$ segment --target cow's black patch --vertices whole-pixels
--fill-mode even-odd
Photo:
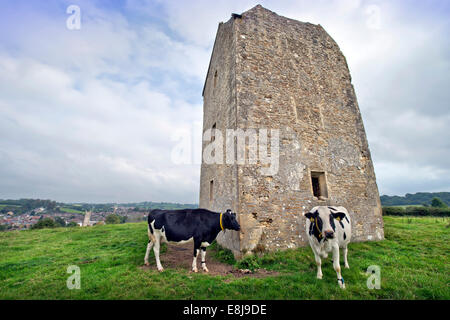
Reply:
[[[346,233],[344,232],[343,237],[344,241],[346,238]]]
[[[312,236],[313,234],[314,226],[315,226],[314,222],[311,222],[310,224],[309,231],[309,235]]]
[[[312,234],[319,242],[323,239],[322,235],[322,231],[323,223],[321,219],[317,210],[314,212],[309,212],[304,216],[311,220],[312,220],[310,224],[309,233],[310,237]]]
[[[329,217],[331,228],[332,226],[332,228],[334,232],[336,228],[335,226],[334,219],[332,215],[330,215]]]
[[[316,229],[315,227],[314,230],[314,236],[318,239],[319,243],[322,238],[323,240],[322,232],[323,224],[322,220],[318,215],[316,219],[317,225]]]
[[[313,212],[310,211],[305,214],[305,217],[308,219],[313,219],[317,217],[318,215],[318,210],[317,210]]]
[[[331,210],[335,210],[331,213],[331,216],[338,220],[342,228],[344,228],[344,225],[342,221],[344,218],[348,220],[345,213],[344,212],[336,211],[337,210],[329,207]]]

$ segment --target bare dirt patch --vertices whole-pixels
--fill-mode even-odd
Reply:
[[[208,251],[207,249],[206,264],[209,271],[208,273],[204,272],[201,267],[201,254],[197,258],[197,266],[200,274],[207,274],[213,276],[221,276],[232,275],[237,278],[244,277],[250,277],[261,278],[271,276],[275,276],[279,274],[279,272],[262,269],[252,272],[249,270],[238,269],[232,266],[218,261],[208,255]],[[168,268],[173,269],[183,269],[193,273],[191,269],[192,268],[193,254],[193,244],[191,243],[181,245],[173,244],[167,244],[167,252],[160,254],[161,263],[166,270]],[[140,267],[144,269],[156,270],[156,264],[153,256],[149,260],[150,265]]]

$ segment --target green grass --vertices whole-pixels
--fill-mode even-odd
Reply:
[[[403,208],[412,207],[425,207],[422,205],[394,205],[390,207],[399,207]]]
[[[95,226],[88,228],[64,228],[0,233],[0,299],[450,299],[449,219],[434,218],[384,217],[386,240],[377,242],[353,243],[349,245],[349,261],[351,269],[343,269],[343,275],[346,281],[347,290],[340,290],[329,258],[323,264],[323,280],[316,280],[316,268],[311,249],[307,247],[271,253],[237,262],[227,252],[216,247],[208,252],[209,259],[215,258],[242,266],[248,265],[278,271],[276,275],[264,278],[221,276],[212,276],[204,274],[193,274],[184,269],[167,269],[159,274],[154,267],[154,258],[151,254],[152,269],[141,269],[147,241],[146,223]],[[366,284],[367,276],[365,272],[370,265],[379,265],[381,269],[381,290],[368,290]],[[78,265],[81,269],[81,290],[68,290],[65,282],[69,276],[66,272],[68,265]]]
[[[62,207],[59,209],[63,212],[69,213],[84,214],[84,212],[79,210],[74,209],[70,208]]]
[[[19,205],[12,205],[4,204],[0,204],[0,210],[1,208],[10,207],[22,207]]]

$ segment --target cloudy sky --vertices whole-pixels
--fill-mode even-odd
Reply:
[[[218,22],[228,20],[232,12],[241,13],[259,3],[277,13],[298,20],[322,25],[336,41],[347,58],[367,133],[381,194],[399,195],[421,191],[450,191],[450,1],[343,1],[283,1],[165,0],[79,1],[75,0],[17,1],[0,1],[0,198],[34,197],[71,202],[106,202],[167,201],[190,203],[198,202],[199,178],[200,171],[194,146],[192,153],[193,164],[174,163],[173,156],[180,138],[198,141],[202,116],[202,90]],[[67,7],[77,4],[81,10],[81,30],[67,29]]]

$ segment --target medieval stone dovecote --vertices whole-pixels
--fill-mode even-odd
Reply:
[[[276,250],[306,245],[305,220],[302,214],[317,205],[343,205],[349,210],[353,223],[353,241],[379,240],[384,238],[380,201],[372,161],[362,120],[346,60],[336,43],[321,26],[285,18],[258,5],[240,15],[233,15],[229,21],[219,25],[203,91],[204,105],[203,130],[215,129],[224,133],[228,129],[279,129],[279,170],[272,175],[261,175],[260,170],[262,165],[260,161],[255,164],[210,164],[203,162],[201,168],[200,207],[222,212],[228,208],[237,213],[243,232],[220,232],[218,242],[239,256],[248,252]],[[210,142],[203,141],[203,153]]]

